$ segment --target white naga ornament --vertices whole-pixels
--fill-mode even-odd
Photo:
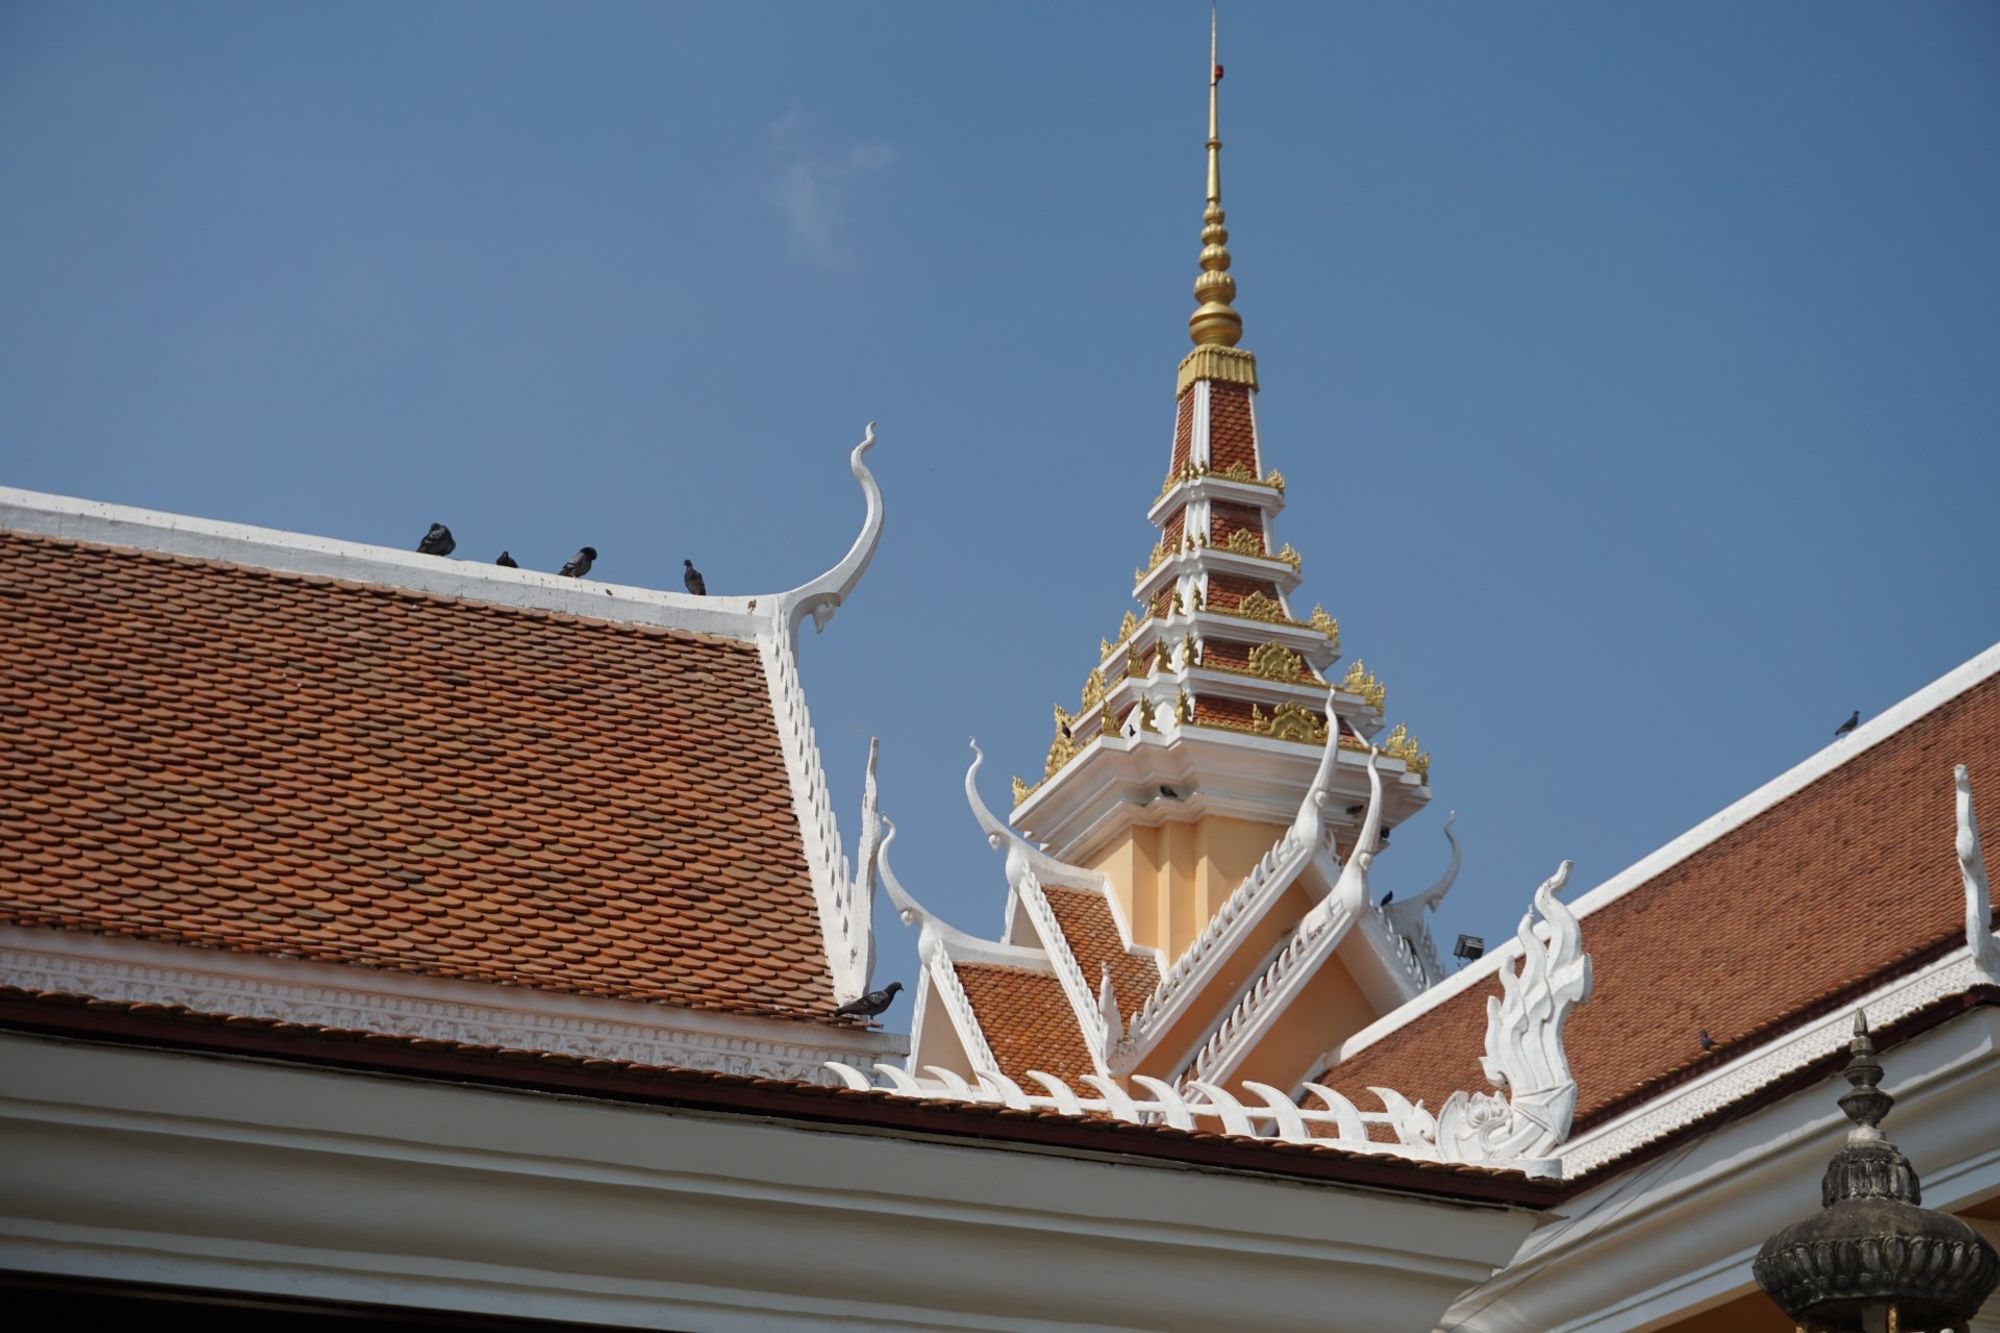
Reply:
[[[1301,1101],[1268,1084],[1245,1080],[1237,1093],[1207,1080],[1191,1079],[1180,1087],[1156,1077],[1133,1073],[1125,1084],[1100,1074],[1082,1075],[1086,1093],[1041,1070],[1025,1070],[1024,1079],[1039,1086],[1033,1093],[992,1066],[979,1067],[970,1078],[933,1065],[919,1072],[878,1063],[879,1087],[868,1073],[836,1061],[826,1065],[848,1088],[900,1096],[1090,1115],[1187,1130],[1206,1129],[1242,1137],[1422,1160],[1504,1166],[1542,1177],[1560,1173],[1556,1150],[1569,1134],[1577,1091],[1561,1041],[1569,1013],[1590,995],[1593,977],[1576,918],[1557,897],[1571,870],[1567,861],[1535,891],[1533,906],[1516,931],[1522,958],[1501,963],[1501,996],[1490,998],[1483,1070],[1498,1093],[1454,1093],[1436,1117],[1390,1088],[1370,1088],[1384,1109],[1365,1112],[1340,1093],[1317,1083],[1303,1083]],[[1390,1129],[1396,1142],[1375,1142],[1370,1132],[1375,1125]],[[1547,942],[1539,938],[1533,921],[1538,912],[1547,924]]]
[[[1546,949],[1536,940],[1531,913],[1525,915],[1515,934],[1523,949],[1520,973],[1504,963],[1499,973],[1503,995],[1490,998],[1482,1069],[1489,1081],[1507,1094],[1455,1092],[1439,1113],[1436,1133],[1441,1156],[1450,1161],[1493,1162],[1547,1154],[1568,1135],[1578,1094],[1561,1038],[1570,1012],[1590,996],[1593,984],[1591,959],[1582,952],[1580,927],[1574,915],[1556,898],[1572,868],[1568,860],[1534,892],[1534,907],[1548,923],[1550,936]]]

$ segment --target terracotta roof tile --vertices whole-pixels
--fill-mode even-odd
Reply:
[[[1259,475],[1257,452],[1249,390],[1247,386],[1218,382],[1210,383],[1209,428],[1210,432],[1209,463],[1213,470],[1224,473],[1238,464]]]
[[[1113,988],[1121,1015],[1130,1018],[1161,981],[1155,956],[1147,951],[1127,952],[1109,905],[1101,893],[1050,886],[1043,888],[1065,937],[1088,982],[1097,983],[1106,964],[1110,965]]]
[[[11,532],[0,538],[0,920],[750,1014],[823,1016],[832,993],[790,789],[756,648],[741,642]]]
[[[1709,1067],[1952,943],[1963,943],[1964,895],[1954,849],[1953,764],[1971,767],[1980,824],[2000,829],[2000,676],[1988,678],[1644,883],[1581,918],[1584,944],[1594,959],[1595,995],[1570,1020],[1565,1041],[1579,1086],[1579,1128],[1700,1068]],[[1378,1083],[1436,1106],[1454,1089],[1480,1090],[1486,998],[1498,984],[1462,992],[1320,1076],[1350,1096]],[[1989,870],[2000,876],[1991,834],[1987,837]],[[1711,1053],[1699,1049],[1703,1029],[1716,1041]]]
[[[1082,1074],[1096,1071],[1081,1033],[1074,1012],[1055,976],[997,964],[957,963],[955,968],[1001,1072],[1019,1082],[1033,1068],[1074,1083]]]

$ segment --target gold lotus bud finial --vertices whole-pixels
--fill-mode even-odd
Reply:
[[[1207,142],[1207,199],[1201,236],[1203,245],[1199,261],[1202,271],[1192,289],[1199,304],[1189,319],[1189,335],[1196,346],[1235,347],[1242,334],[1242,317],[1232,308],[1237,286],[1228,271],[1231,265],[1225,216],[1221,203],[1218,113],[1218,88],[1224,68],[1219,64],[1215,13],[1212,7],[1209,94],[1209,126]]]

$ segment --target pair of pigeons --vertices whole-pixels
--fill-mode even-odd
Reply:
[[[434,522],[416,548],[418,553],[442,557],[450,555],[456,548],[455,539],[446,525]],[[557,571],[559,577],[582,578],[589,574],[599,554],[594,547],[584,546]],[[684,586],[692,595],[705,596],[707,592],[703,575],[693,565],[690,558],[684,561]],[[519,568],[509,551],[503,550],[495,562],[499,567]]]

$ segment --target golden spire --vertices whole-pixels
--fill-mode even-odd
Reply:
[[[1196,346],[1234,347],[1241,337],[1242,319],[1231,305],[1236,293],[1235,280],[1227,273],[1232,261],[1226,245],[1228,237],[1221,200],[1218,113],[1218,88],[1224,69],[1217,59],[1216,15],[1212,6],[1209,93],[1209,129],[1207,141],[1207,194],[1200,260],[1201,274],[1192,288],[1199,305],[1189,320],[1190,337]]]

